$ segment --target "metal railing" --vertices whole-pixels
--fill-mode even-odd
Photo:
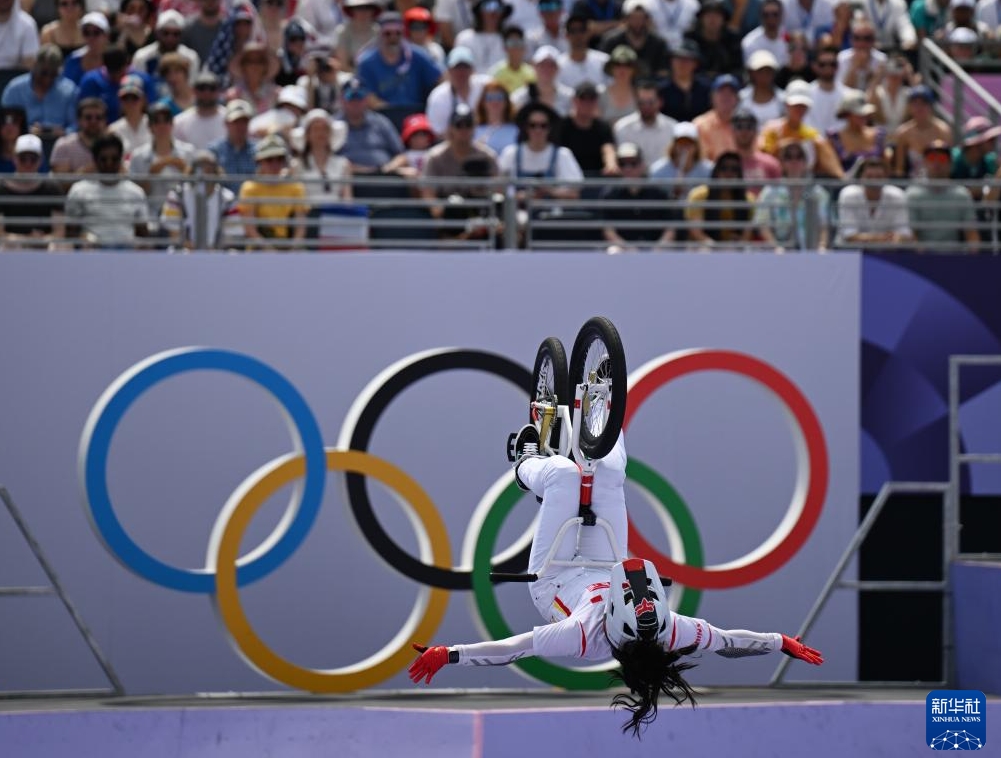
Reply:
[[[930,38],[925,38],[920,45],[919,68],[923,81],[935,92],[938,101],[936,106],[941,116],[951,124],[955,143],[961,142],[963,126],[967,119],[973,116],[984,116],[994,125],[1001,123],[1001,104],[985,89],[969,73]]]
[[[910,222],[917,240],[865,242],[841,236],[837,197],[844,184],[831,180],[779,180],[786,188],[800,187],[802,199],[787,205],[741,200],[691,202],[687,193],[702,181],[641,180],[643,185],[664,190],[667,200],[607,199],[602,194],[603,189],[626,186],[627,180],[595,177],[575,186],[577,197],[552,197],[552,183],[545,180],[466,179],[416,180],[356,177],[351,180],[352,198],[341,200],[334,181],[307,188],[304,198],[262,195],[212,206],[212,187],[252,179],[262,185],[289,183],[291,178],[225,177],[190,178],[182,183],[191,190],[186,209],[175,196],[163,206],[182,209],[172,216],[152,199],[147,212],[149,225],[134,231],[120,206],[105,218],[72,218],[64,196],[51,197],[52,216],[21,216],[15,209],[40,205],[38,196],[4,195],[0,213],[4,231],[52,228],[33,237],[0,234],[0,248],[66,251],[82,249],[276,251],[407,249],[495,250],[500,249],[708,251],[713,249],[770,252],[788,250],[826,248],[998,253],[1001,249],[994,207],[1001,192],[1001,181],[994,178],[961,184],[990,198],[973,204],[978,216],[967,229],[977,232],[975,241],[968,240],[946,214],[926,213]],[[165,183],[176,190],[181,184],[176,177],[140,176],[126,178],[148,184]],[[811,189],[824,187],[830,211],[821,215]],[[128,242],[102,240],[101,232],[110,222]],[[952,180],[924,181],[930,187],[948,188],[960,184]],[[261,240],[247,238],[248,225],[270,234]],[[69,186],[81,176],[45,176]],[[624,246],[610,239],[605,230],[613,230],[629,242]],[[712,181],[709,187],[735,187],[735,182]],[[80,227],[79,234],[67,234],[74,226]]]

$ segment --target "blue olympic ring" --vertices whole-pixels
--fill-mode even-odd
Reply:
[[[225,350],[193,347],[163,352],[142,361],[120,377],[106,390],[90,414],[81,439],[79,463],[85,508],[96,532],[112,555],[127,569],[152,582],[178,591],[211,594],[215,592],[215,572],[207,569],[182,569],[163,563],[140,548],[125,531],[114,512],[107,488],[107,463],[112,437],[125,412],[141,394],[161,381],[178,374],[196,370],[217,370],[239,375],[264,388],[283,409],[295,442],[295,451],[304,456],[306,473],[298,504],[294,495],[284,518],[269,538],[252,554],[241,559],[236,580],[240,586],[257,581],[276,569],[302,544],[316,519],[322,503],[326,479],[325,451],[319,427],[308,405],[295,387],[277,371],[253,357]]]

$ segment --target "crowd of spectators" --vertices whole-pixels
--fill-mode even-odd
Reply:
[[[936,115],[934,93],[914,71],[918,43],[929,36],[960,63],[991,54],[1001,22],[997,0],[787,0],[394,0],[53,0],[0,0],[0,234],[6,246],[50,249],[219,246],[244,249],[289,249],[319,235],[325,218],[398,197],[440,236],[459,240],[485,234],[481,221],[495,198],[486,179],[524,179],[517,195],[522,220],[570,214],[581,199],[597,236],[612,251],[680,245],[738,247],[752,243],[781,250],[924,242],[967,251],[991,241],[999,128],[977,117],[955,129]]]

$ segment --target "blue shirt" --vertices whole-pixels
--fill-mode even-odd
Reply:
[[[76,120],[75,112],[77,89],[73,82],[63,77],[58,77],[43,98],[38,98],[31,85],[31,72],[13,78],[3,92],[0,102],[4,106],[15,106],[23,108],[26,112],[28,125],[39,124],[43,126],[51,126],[69,129],[75,126]]]
[[[348,124],[348,133],[345,143],[339,153],[351,162],[360,166],[379,168],[404,151],[402,139],[390,120],[381,114],[368,111],[365,118],[365,123],[358,128]]]
[[[253,176],[256,172],[255,149],[256,140],[248,140],[248,144],[241,149],[236,149],[228,139],[222,139],[209,144],[208,149],[216,154],[220,168],[224,174]],[[243,181],[240,180],[224,183],[228,189],[237,192]]]
[[[357,76],[366,87],[378,97],[389,104],[403,106],[420,106],[422,111],[427,97],[440,80],[443,72],[437,63],[423,49],[404,43],[402,61],[390,66],[383,58],[377,46],[373,46],[360,55],[357,66]]]
[[[90,97],[97,97],[103,100],[107,107],[107,123],[111,124],[122,116],[118,96],[119,82],[111,82],[106,69],[102,67],[85,73],[81,80],[78,92],[78,99]],[[126,75],[134,75],[143,79],[147,103],[154,103],[158,98],[155,86],[151,78],[146,74],[130,68]]]
[[[65,59],[63,67],[62,75],[78,85],[85,73],[82,62],[87,47],[82,47],[73,52]]]

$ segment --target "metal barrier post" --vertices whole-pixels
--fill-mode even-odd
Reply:
[[[518,245],[517,191],[514,184],[508,184],[505,190],[504,196],[503,217],[504,228],[503,235],[504,248],[510,250],[516,249]]]

